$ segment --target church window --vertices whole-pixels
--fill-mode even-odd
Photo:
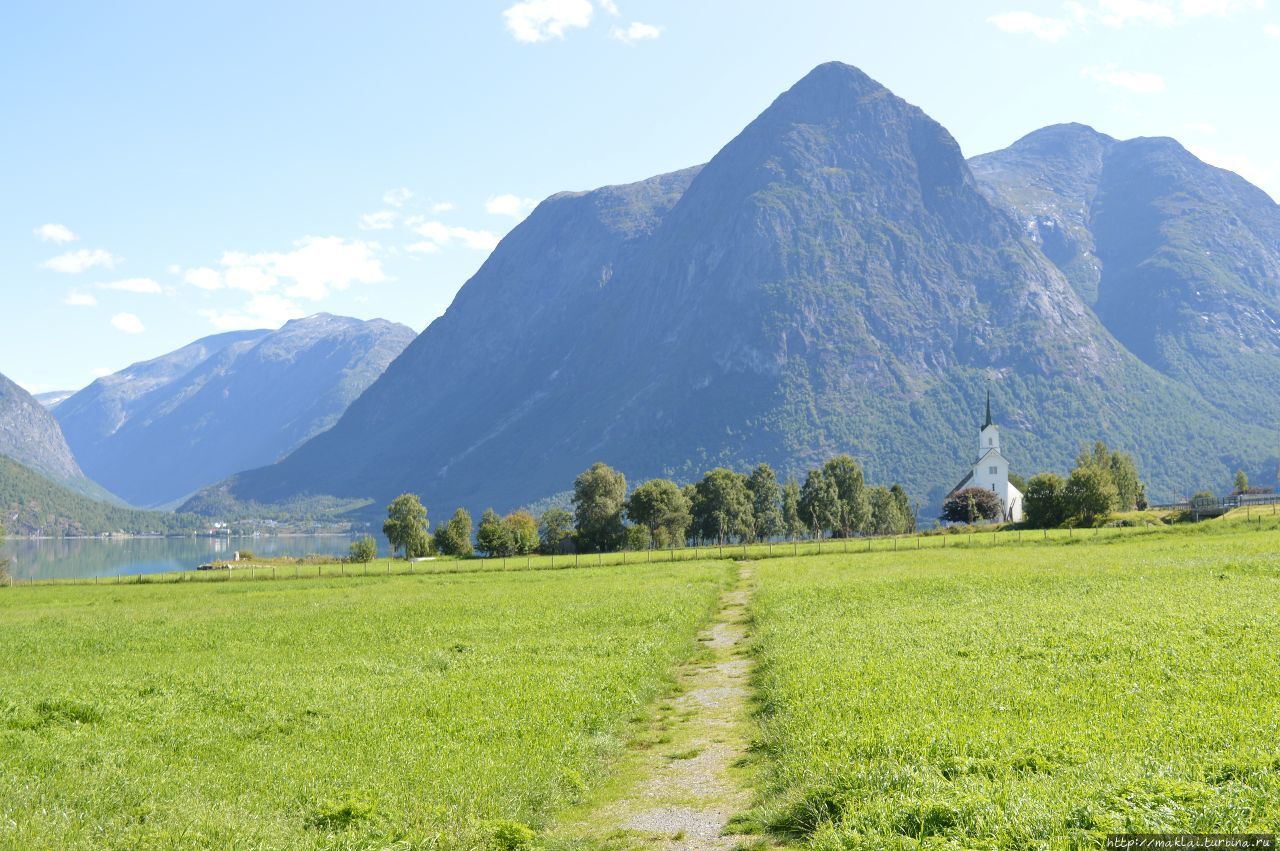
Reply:
[[[994,444],[994,438],[989,438],[989,446],[993,446]]]
[[[994,475],[998,475],[998,466],[989,466],[989,474]]]

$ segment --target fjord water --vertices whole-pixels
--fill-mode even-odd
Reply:
[[[11,539],[0,543],[0,559],[12,559],[10,570],[16,579],[88,578],[188,570],[213,560],[230,558],[237,550],[249,550],[259,557],[299,557],[309,555],[341,556],[346,554],[353,537],[345,535],[297,535],[293,536],[246,538],[171,537],[167,538]]]

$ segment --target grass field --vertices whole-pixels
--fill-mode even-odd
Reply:
[[[724,564],[705,562],[568,571],[168,585],[12,588],[0,593],[0,848],[469,848],[515,842],[524,832],[509,821],[539,827],[549,814],[574,802],[599,775],[629,722],[658,695],[676,662],[694,652],[693,636],[712,611],[729,575]]]
[[[742,823],[819,849],[1100,847],[1106,832],[1243,831],[1280,832],[1280,537],[1268,515],[1265,528],[1230,521],[1095,542],[1087,537],[1054,546],[973,548],[758,561],[759,589],[752,608],[759,672],[762,802]]]

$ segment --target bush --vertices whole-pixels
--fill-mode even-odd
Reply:
[[[985,520],[996,520],[1002,516],[1002,502],[996,493],[982,488],[970,487],[957,492],[947,498],[943,505],[943,519],[953,522],[973,523]]]
[[[648,528],[640,525],[627,526],[625,541],[625,548],[632,551],[646,550],[652,545],[652,537]]]
[[[1114,483],[1108,470],[1094,465],[1076,467],[1065,484],[1063,499],[1068,514],[1078,519],[1086,525],[1091,525],[1099,519],[1109,514],[1118,504],[1118,494]]]
[[[377,556],[377,545],[375,539],[371,536],[366,534],[362,537],[351,544],[349,554],[349,561],[357,563],[369,563]]]
[[[1033,476],[1027,484],[1023,499],[1023,516],[1026,523],[1035,528],[1048,528],[1057,526],[1065,521],[1067,513],[1064,499],[1065,481],[1055,473],[1042,473]]]
[[[242,549],[238,551],[239,558],[242,560],[256,560],[256,554],[252,550],[246,549]]]

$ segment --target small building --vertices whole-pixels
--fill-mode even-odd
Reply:
[[[987,393],[985,421],[980,431],[977,458],[964,478],[948,493],[948,497],[964,489],[978,487],[995,492],[1000,497],[1004,521],[1017,522],[1021,520],[1023,495],[1009,480],[1009,463],[1001,452],[999,431],[992,418],[989,389]]]

